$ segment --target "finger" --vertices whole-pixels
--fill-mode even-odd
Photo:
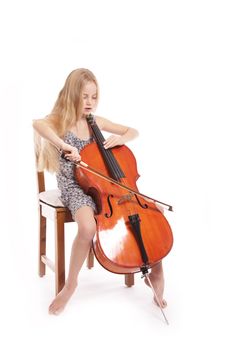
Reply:
[[[78,150],[74,151],[70,154],[74,157],[79,157],[79,153],[76,151]]]
[[[71,161],[73,159],[69,156],[65,156],[65,159],[69,161]]]
[[[104,148],[107,148],[105,149],[110,148],[114,146],[115,146],[115,144],[114,140],[107,140],[104,144]]]
[[[104,145],[107,144],[111,143],[114,139],[114,136],[109,136],[103,143]]]
[[[112,147],[111,144],[107,143],[104,145],[105,150],[106,149],[107,149]]]

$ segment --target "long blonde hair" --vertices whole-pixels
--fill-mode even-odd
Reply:
[[[99,89],[97,80],[93,73],[89,70],[84,68],[80,68],[72,71],[68,76],[62,89],[59,94],[51,113],[46,118],[49,125],[56,133],[59,137],[63,138],[68,129],[81,117],[82,105],[82,91],[87,82],[94,82],[97,89],[97,102],[99,95]],[[50,172],[56,172],[59,167],[59,153],[55,146],[46,140],[42,139],[36,132],[35,137],[35,149],[37,160],[38,171],[48,170]]]

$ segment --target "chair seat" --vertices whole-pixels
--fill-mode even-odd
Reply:
[[[65,207],[60,198],[60,196],[61,194],[59,189],[55,189],[53,190],[49,190],[42,192],[39,193],[39,197],[38,195],[40,201],[47,204],[51,206],[60,208],[60,207],[64,208]]]

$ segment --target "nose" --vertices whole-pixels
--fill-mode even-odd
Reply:
[[[91,98],[89,96],[86,101],[87,103],[87,105],[91,105]]]

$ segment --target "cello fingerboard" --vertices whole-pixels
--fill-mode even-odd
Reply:
[[[115,158],[111,150],[112,149],[105,149],[103,143],[105,139],[99,128],[96,123],[92,114],[89,114],[86,119],[92,130],[95,140],[102,155],[107,168],[112,178],[118,181],[122,178],[126,177],[125,176],[125,175],[116,159]]]

